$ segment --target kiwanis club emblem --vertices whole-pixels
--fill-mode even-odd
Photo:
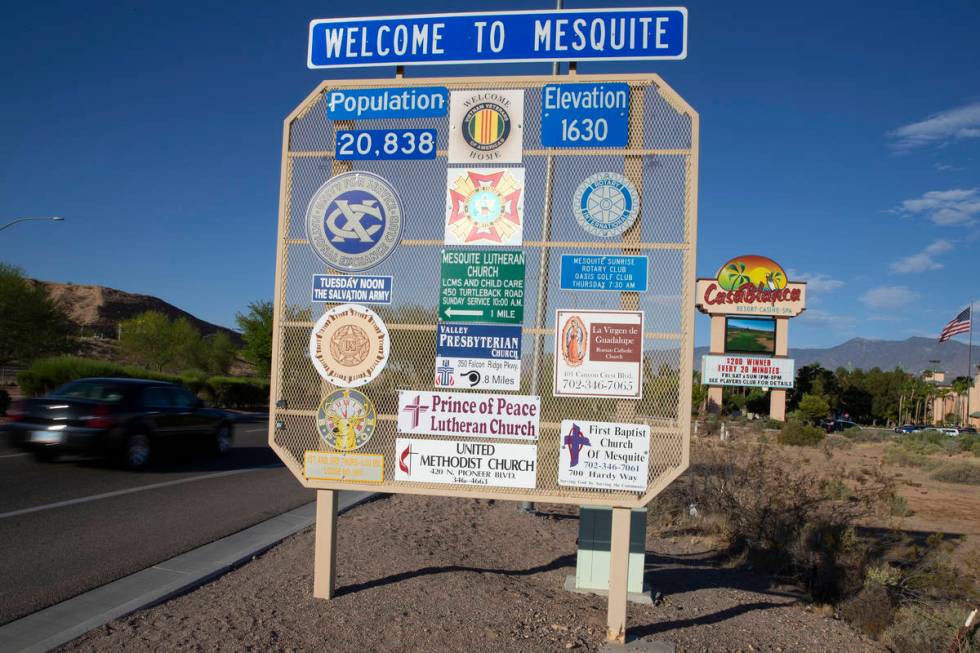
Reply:
[[[343,389],[329,394],[320,405],[317,414],[317,428],[322,439],[327,445],[339,451],[352,451],[364,446],[371,438],[375,430],[377,420],[374,405],[367,396],[357,390]]]
[[[586,178],[576,190],[573,200],[573,211],[577,220],[584,230],[591,234],[601,237],[613,237],[621,234],[633,224],[639,213],[639,195],[634,184],[620,174],[609,172],[602,172]]]
[[[445,230],[445,243],[451,245],[493,245],[518,246],[522,244],[524,203],[524,168],[476,170],[450,168],[447,172],[447,212]]]
[[[448,163],[482,162],[487,163],[520,163],[522,156],[524,90],[508,90],[504,91],[452,91],[450,105],[450,135],[448,151]]]
[[[323,378],[336,386],[348,388],[361,386],[373,380],[385,365],[389,352],[389,336],[383,321],[371,310],[359,305],[349,304],[336,307],[325,313],[316,323],[311,333],[309,345],[310,356],[314,366]]]
[[[305,222],[308,240],[316,253],[332,268],[349,272],[358,272],[376,266],[388,256],[399,242],[402,222],[402,206],[397,191],[384,179],[368,172],[348,172],[331,178],[315,192],[308,206]]]

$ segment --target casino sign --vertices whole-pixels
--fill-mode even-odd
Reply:
[[[724,264],[714,278],[697,280],[695,295],[698,310],[709,315],[750,315],[785,318],[798,316],[806,307],[806,282],[789,282],[781,266],[769,258],[753,255],[735,257]]]

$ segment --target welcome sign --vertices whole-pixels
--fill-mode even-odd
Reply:
[[[309,27],[308,68],[317,68],[509,62],[608,60],[677,60],[687,58],[687,10],[683,6],[627,9],[598,9],[416,15],[312,20]]]

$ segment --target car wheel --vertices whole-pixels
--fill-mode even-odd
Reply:
[[[146,434],[138,433],[129,436],[126,441],[124,453],[126,466],[132,469],[137,469],[145,467],[149,461],[151,453],[151,443],[150,439]]]
[[[48,448],[42,448],[40,449],[36,449],[33,453],[35,459],[39,462],[47,463],[54,462],[58,457],[58,453],[56,450]]]
[[[220,456],[227,454],[232,447],[233,443],[233,433],[231,427],[226,424],[221,424],[215,434],[214,439],[213,453]]]

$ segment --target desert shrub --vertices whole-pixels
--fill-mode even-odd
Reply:
[[[930,468],[936,467],[939,463],[927,456],[911,452],[904,448],[898,445],[891,445],[886,448],[883,460],[887,464],[907,467]]]
[[[946,453],[951,453],[959,448],[958,440],[935,430],[925,430],[901,435],[896,440],[897,444],[910,452],[922,455],[930,455]]]
[[[980,455],[980,434],[971,434],[963,434],[956,438],[956,443],[960,450],[966,452],[971,452],[975,455]]]
[[[853,447],[853,442],[847,438],[837,434],[827,434],[824,440],[824,446],[830,449],[844,449]]]
[[[881,442],[891,440],[892,433],[881,429],[871,428],[864,428],[860,429],[852,427],[841,432],[841,434],[855,442]]]
[[[820,444],[827,435],[822,429],[812,426],[806,425],[798,421],[792,420],[784,425],[778,437],[779,444],[798,446],[814,446]]]
[[[229,408],[250,408],[267,406],[269,397],[269,385],[268,381],[250,378],[224,377],[212,377],[206,382],[213,394],[214,402],[218,405]]]
[[[823,479],[821,483],[824,493],[829,499],[838,500],[847,500],[851,495],[850,488],[837,477]]]
[[[940,467],[931,474],[930,478],[943,482],[976,485],[980,485],[980,465],[967,462],[951,462]]]
[[[906,517],[912,514],[910,509],[909,509],[907,500],[903,497],[897,494],[892,494],[888,501],[888,512],[890,516],[901,517]]]
[[[791,575],[803,582],[817,600],[834,601],[859,588],[862,584],[865,547],[855,536],[852,526],[858,520],[880,510],[883,500],[893,492],[889,482],[879,475],[867,479],[856,489],[844,491],[830,480],[800,467],[797,461],[785,457],[769,447],[757,446],[739,451],[726,447],[709,450],[707,460],[699,464],[699,469],[711,470],[699,478],[696,474],[690,485],[690,494],[683,500],[699,506],[703,513],[723,516],[725,525],[724,533],[731,555],[742,557],[764,571]]]
[[[864,587],[856,594],[843,602],[839,608],[840,617],[862,632],[877,640],[894,621],[895,609],[887,588],[877,583],[867,583]]]
[[[4,390],[0,389],[0,415],[5,415],[6,411],[9,407],[11,402],[11,398],[8,392]]]
[[[64,384],[82,378],[93,377],[142,378],[179,383],[181,378],[171,375],[151,372],[141,368],[121,365],[107,361],[71,356],[58,356],[35,361],[29,368],[18,373],[17,378],[18,383],[25,395],[38,395],[46,393]]]
[[[898,609],[895,614],[893,623],[886,628],[881,638],[882,642],[891,650],[898,652],[935,653],[946,653],[950,644],[969,612],[968,608],[952,605],[947,605],[928,608],[914,605],[908,605]],[[980,640],[975,629],[970,640],[958,649],[959,653],[974,653],[980,650]]]
[[[842,610],[842,616],[870,635],[878,637],[891,651],[946,652],[960,625],[980,597],[980,592],[974,578],[952,562],[953,543],[945,541],[941,534],[936,533],[928,537],[924,545],[910,547],[903,556],[892,564],[885,563],[869,567],[866,574],[865,591],[880,599],[879,610],[884,604],[896,608],[890,623],[881,631],[881,618],[867,620],[855,610]],[[975,632],[973,640],[958,651],[979,651]],[[864,605],[869,611],[877,609],[869,603]]]
[[[760,422],[762,429],[771,429],[778,430],[782,428],[784,423],[778,420],[770,418],[766,418]]]

